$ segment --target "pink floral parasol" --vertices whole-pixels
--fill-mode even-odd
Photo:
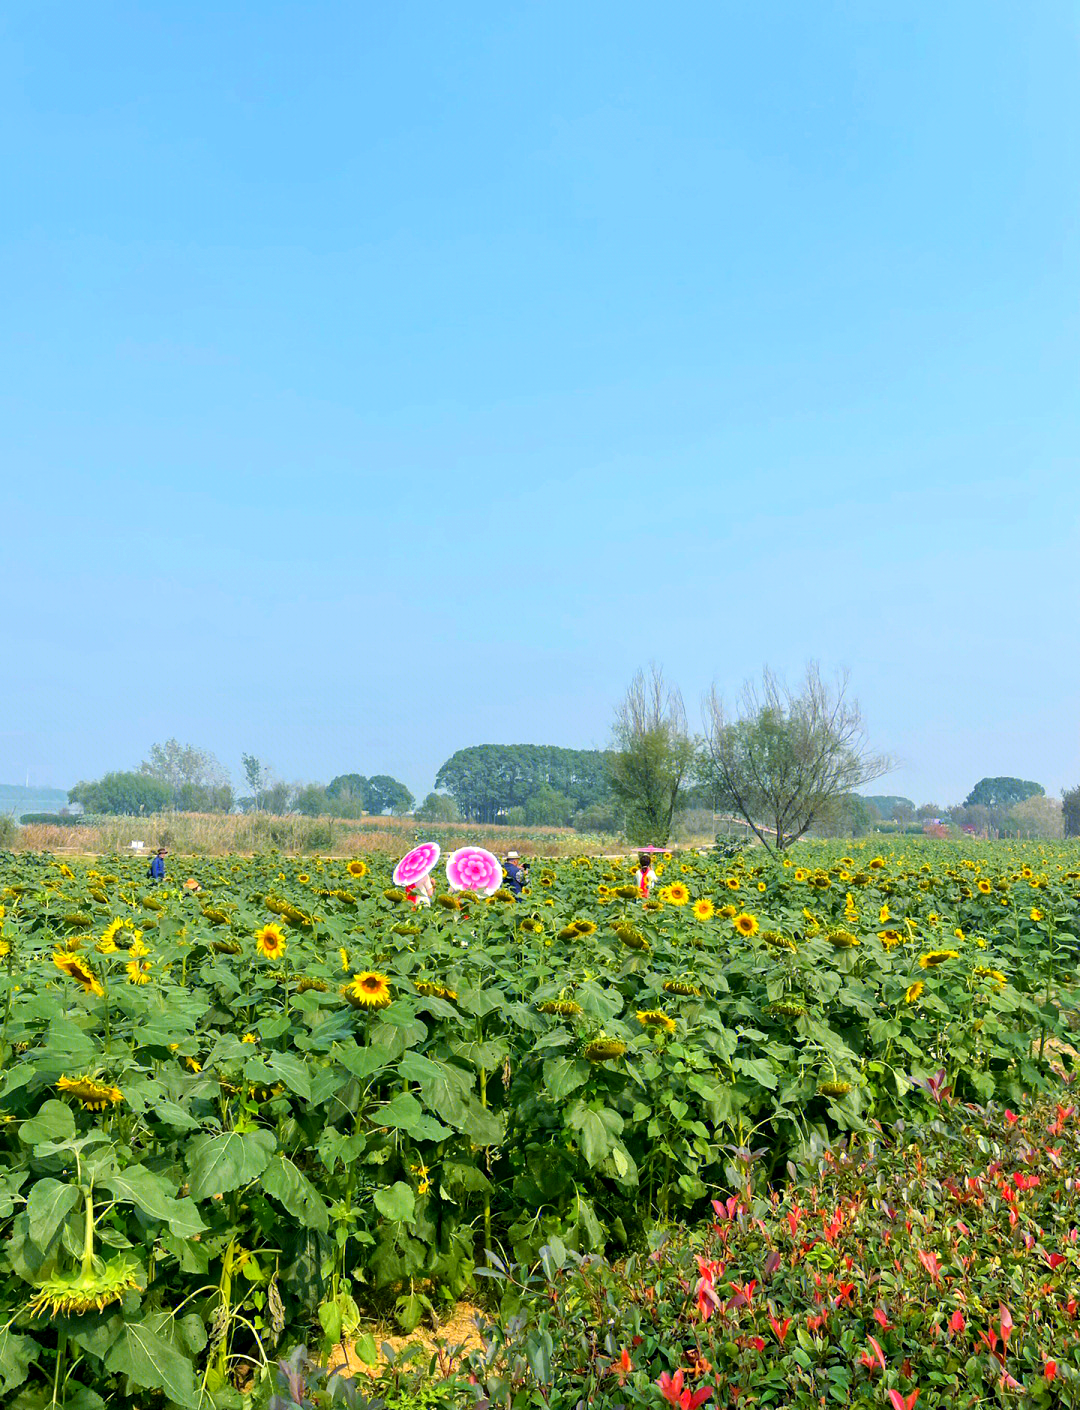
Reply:
[[[424,842],[408,852],[396,865],[392,874],[392,879],[395,885],[402,886],[414,885],[429,874],[438,862],[441,852],[439,844],[432,842]]]
[[[457,850],[447,859],[446,866],[447,879],[452,890],[469,890],[481,895],[492,894],[503,884],[503,870],[498,858],[484,848],[468,846]]]

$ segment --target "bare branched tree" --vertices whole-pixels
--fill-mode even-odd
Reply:
[[[612,790],[625,812],[628,832],[635,842],[663,845],[668,841],[675,812],[680,804],[680,797],[694,767],[697,746],[689,734],[681,692],[665,683],[661,670],[654,665],[647,672],[638,671],[617,711],[613,727],[614,751],[608,768]]]
[[[843,799],[868,782],[889,772],[895,766],[889,757],[870,752],[858,703],[848,696],[848,677],[841,673],[833,684],[823,681],[818,663],[810,662],[798,691],[788,687],[766,666],[760,683],[746,681],[735,711],[730,713],[714,686],[702,705],[707,728],[703,765],[721,798],[741,815],[766,847],[783,850],[807,831],[816,819],[831,816]]]

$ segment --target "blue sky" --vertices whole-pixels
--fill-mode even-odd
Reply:
[[[766,662],[794,676],[809,657],[849,669],[875,744],[904,762],[879,789],[948,804],[984,774],[1021,774],[1055,791],[1080,779],[1080,654],[1076,653],[1080,194],[1079,18],[1072,4],[951,3],[480,4],[70,4],[14,0],[0,14],[0,147],[5,193],[0,232],[0,419],[7,484],[0,779],[61,785],[135,763],[169,735],[212,748],[235,772],[246,749],[292,780],[389,771],[422,794],[453,749],[486,741],[605,745],[614,704],[637,667],[655,659],[683,689],[692,720],[711,681],[730,693]]]

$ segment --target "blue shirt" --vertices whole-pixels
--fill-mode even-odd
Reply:
[[[165,876],[165,862],[163,857],[159,856],[155,856],[152,861],[150,866],[148,875],[155,880],[162,880]]]
[[[522,868],[513,861],[506,861],[503,866],[506,873],[506,881],[508,889],[512,891],[515,896],[519,896],[525,883],[525,874]]]

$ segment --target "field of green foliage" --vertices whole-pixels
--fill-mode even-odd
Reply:
[[[424,911],[393,889],[385,860],[173,859],[164,884],[150,885],[143,862],[113,857],[85,867],[29,854],[0,858],[0,1235],[0,1396],[10,1410],[245,1406],[269,1379],[268,1366],[299,1342],[331,1348],[376,1315],[411,1330],[469,1292],[491,1249],[505,1268],[600,1253],[618,1259],[655,1247],[656,1232],[711,1218],[712,1201],[767,1188],[831,1145],[934,1116],[942,1103],[1021,1107],[1025,1094],[1054,1093],[1072,1070],[1080,900],[1080,847],[919,842],[878,853],[864,844],[805,844],[782,862],[764,855],[666,857],[654,896],[643,904],[633,885],[633,859],[535,862],[526,897],[441,895]],[[654,1386],[654,1403],[684,1403]]]

